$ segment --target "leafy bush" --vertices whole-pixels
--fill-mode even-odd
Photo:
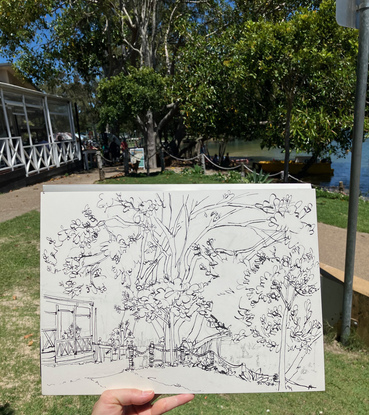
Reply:
[[[183,169],[181,174],[185,176],[192,175],[201,175],[203,174],[203,170],[201,166],[197,164],[196,164],[191,168],[185,168]]]
[[[242,177],[240,172],[238,171],[230,171],[228,175],[228,182],[231,183],[237,183],[242,182]]]
[[[247,173],[246,178],[245,176],[244,182],[249,183],[271,183],[272,181],[273,180],[269,178],[269,174],[268,173],[264,173],[261,169],[259,173],[257,173],[254,169],[254,171]]]
[[[319,197],[329,199],[330,199],[349,200],[349,196],[346,195],[338,192],[332,192],[325,190],[317,188],[316,191],[316,195],[317,199]]]
[[[176,172],[172,170],[164,170],[161,174],[165,176],[171,176],[176,174]]]
[[[268,174],[262,172],[258,173],[255,171],[249,173],[248,172],[244,178],[239,171],[232,170],[226,173],[219,172],[215,175],[220,182],[225,183],[269,183],[273,180],[270,179]]]
[[[217,179],[218,180],[223,183],[242,183],[242,178],[240,172],[236,171],[233,170],[226,173],[218,172],[218,173],[214,175]]]

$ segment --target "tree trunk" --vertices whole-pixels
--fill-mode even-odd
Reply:
[[[223,139],[219,144],[219,149],[218,147],[219,153],[218,151],[219,159],[219,164],[222,165],[222,161],[224,157],[225,152],[228,140],[228,138],[223,138]]]
[[[156,128],[154,118],[151,110],[147,112],[146,135],[145,139],[146,143],[146,166],[149,173],[149,169],[157,169],[156,152]]]
[[[279,364],[279,391],[285,391],[286,389],[286,333],[286,329],[288,321],[288,316],[289,312],[287,308],[285,308],[283,314],[281,324],[281,339],[280,343]]]
[[[174,352],[175,346],[175,341],[174,322],[174,315],[171,313],[170,312],[168,324],[169,340],[169,345],[168,343],[169,349],[170,365],[173,366],[175,362],[175,356]]]
[[[310,159],[306,162],[302,169],[297,175],[298,178],[300,178],[304,176],[307,172],[310,167],[317,161],[318,155],[317,153],[314,153]]]

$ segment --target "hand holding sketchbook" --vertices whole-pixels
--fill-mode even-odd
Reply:
[[[154,391],[142,391],[135,389],[121,389],[119,390],[109,390],[104,392],[96,403],[93,410],[92,415],[132,415],[136,414],[157,415],[163,414],[171,410],[192,400],[194,396],[190,394],[173,396],[157,400],[152,406],[150,402],[154,397]]]
[[[315,192],[307,185],[258,185],[94,186],[45,186],[41,206],[41,356],[43,394],[100,394],[107,389],[134,388],[162,393],[227,393],[324,390],[323,334],[321,320],[320,279],[317,236]]]

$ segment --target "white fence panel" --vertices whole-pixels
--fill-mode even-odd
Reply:
[[[58,161],[60,165],[79,159],[80,159],[80,151],[77,143],[73,141],[62,141],[64,142],[53,143],[55,153]]]
[[[20,167],[25,167],[27,177],[31,173],[39,173],[42,171],[78,160],[81,158],[80,151],[78,144],[72,141],[55,143],[51,144],[47,143],[41,143],[30,146],[23,147],[21,137],[14,137],[10,138],[0,138],[0,172],[14,169]]]
[[[25,146],[24,151],[26,162],[26,173],[27,175],[32,172],[36,172],[38,173],[44,170],[48,170],[50,167],[55,166],[50,149],[50,145],[47,143],[41,143],[43,144],[38,144],[34,146]]]
[[[24,160],[22,142],[21,137],[13,137],[11,138],[0,138],[0,171],[10,170],[8,169],[14,170],[15,168],[24,166]]]

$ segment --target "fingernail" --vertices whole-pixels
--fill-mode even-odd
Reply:
[[[141,391],[141,396],[144,398],[146,398],[152,395],[155,392],[152,390],[145,390]]]

